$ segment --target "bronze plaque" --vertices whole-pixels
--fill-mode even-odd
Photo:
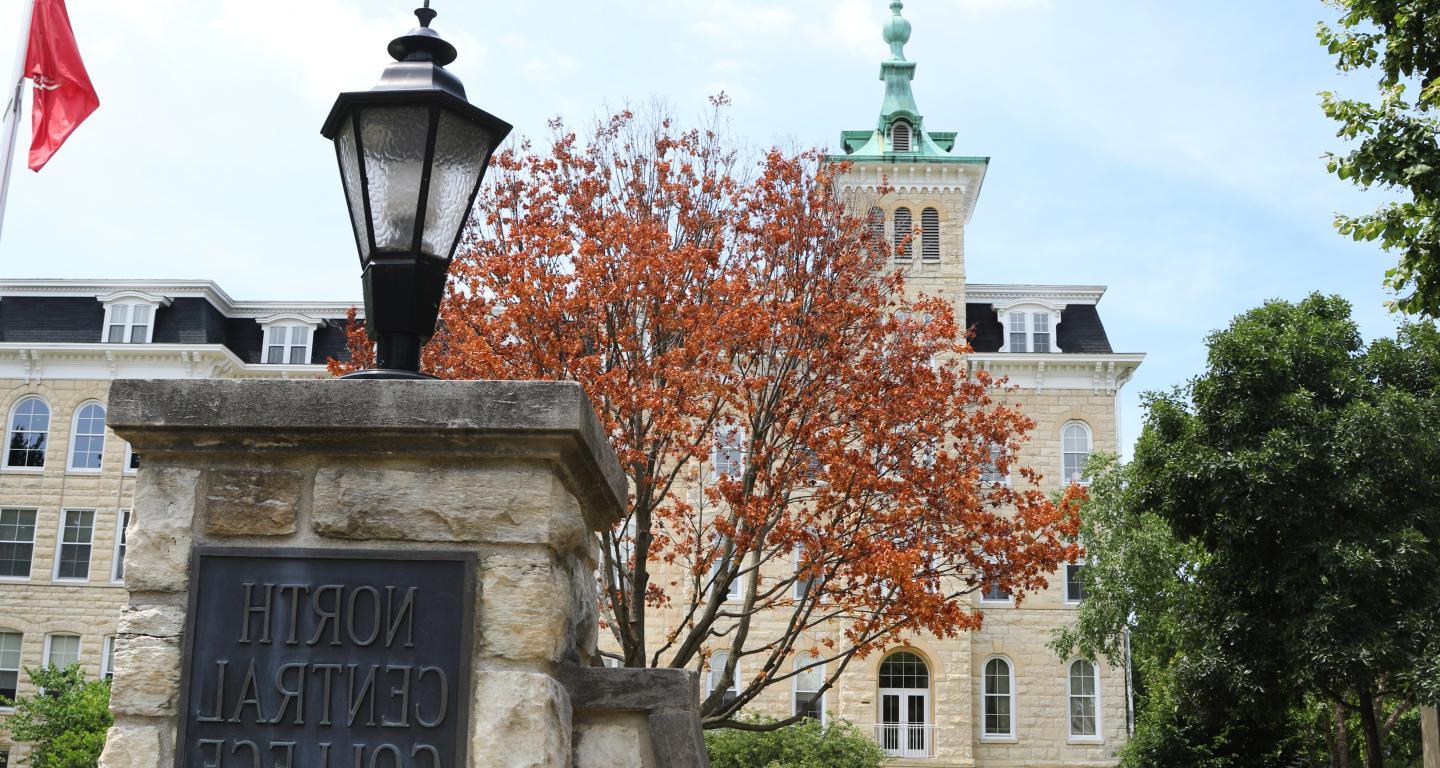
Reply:
[[[179,768],[461,768],[465,766],[476,560],[471,553],[350,550],[295,550],[198,546],[194,551],[176,757]]]

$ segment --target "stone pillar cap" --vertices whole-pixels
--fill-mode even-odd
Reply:
[[[270,380],[131,380],[112,382],[106,422],[139,453],[196,452],[299,452],[359,453],[439,457],[488,456],[547,459],[556,462],[579,499],[591,529],[607,526],[624,515],[629,484],[579,383],[539,381]]]

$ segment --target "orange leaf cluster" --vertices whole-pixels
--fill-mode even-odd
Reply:
[[[1033,422],[1003,402],[1006,388],[983,371],[967,372],[963,357],[969,350],[951,302],[939,297],[908,298],[902,272],[885,270],[890,250],[835,192],[832,168],[818,152],[769,151],[753,165],[741,163],[713,127],[682,129],[664,117],[638,118],[628,110],[599,122],[584,139],[560,126],[543,152],[526,145],[495,157],[474,224],[457,256],[437,335],[425,354],[429,370],[446,379],[571,379],[584,385],[632,485],[628,518],[604,537],[604,613],[629,665],[690,666],[719,646],[747,662],[747,686],[735,703],[706,702],[707,719],[721,722],[765,686],[794,674],[786,659],[803,652],[838,675],[850,658],[917,631],[946,637],[981,624],[964,595],[992,580],[1021,596],[1076,553],[1076,491],[1054,504],[1034,487],[1034,473],[1020,468],[1026,489],[980,482],[994,445],[1004,472]],[[753,617],[777,611],[789,619],[782,637],[751,631]],[[721,472],[713,464],[718,442],[730,458]]]

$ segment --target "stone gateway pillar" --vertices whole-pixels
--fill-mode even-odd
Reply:
[[[599,768],[677,768],[706,765],[696,706],[696,675],[682,670],[610,670],[597,666],[596,531],[613,524],[623,512],[627,484],[582,390],[576,384],[543,382],[117,380],[110,394],[109,424],[143,459],[127,538],[126,581],[129,596],[116,639],[111,728],[100,764],[105,768]]]

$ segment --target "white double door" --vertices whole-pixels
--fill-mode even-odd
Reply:
[[[882,748],[891,756],[902,757],[926,757],[932,754],[931,735],[928,725],[929,702],[927,690],[897,689],[880,689],[880,740]]]

